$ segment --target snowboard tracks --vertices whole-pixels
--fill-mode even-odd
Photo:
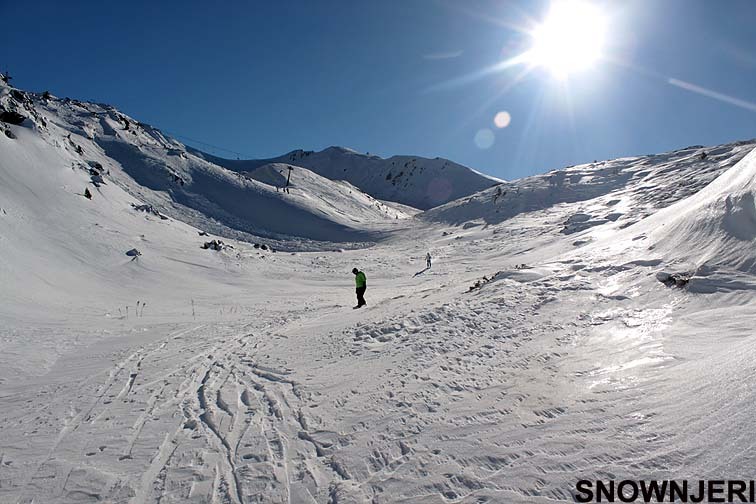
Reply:
[[[247,360],[245,372],[239,374],[240,384],[244,387],[239,396],[239,404],[253,409],[257,414],[250,419],[255,429],[249,429],[240,441],[241,459],[247,462],[245,482],[250,486],[246,495],[254,502],[322,502],[327,500],[331,483],[344,479],[343,472],[337,471],[330,456],[332,443],[317,441],[315,433],[309,432],[316,422],[305,414],[301,406],[302,401],[307,395],[299,384],[288,376],[288,372],[258,365]]]

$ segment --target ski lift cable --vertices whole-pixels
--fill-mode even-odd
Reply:
[[[210,147],[217,150],[234,154],[239,158],[245,157],[244,158],[250,159],[254,156],[248,156],[239,152],[212,144],[198,140],[166,130],[163,131],[173,137],[184,140],[189,142],[207,147]]]

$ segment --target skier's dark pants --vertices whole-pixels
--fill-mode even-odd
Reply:
[[[364,294],[366,290],[366,287],[357,287],[356,289],[356,293],[358,302],[358,306],[362,306],[367,304],[364,298]]]

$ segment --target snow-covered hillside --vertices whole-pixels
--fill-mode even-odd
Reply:
[[[9,110],[17,110],[29,117],[24,124],[46,142],[51,155],[59,155],[58,167],[100,171],[103,183],[117,185],[140,201],[169,216],[219,235],[252,241],[262,237],[279,241],[278,247],[291,247],[291,237],[304,238],[299,247],[318,247],[307,240],[324,242],[321,247],[334,243],[373,241],[378,233],[390,230],[415,211],[398,205],[385,204],[342,182],[331,181],[299,168],[290,188],[284,193],[282,181],[230,171],[194,155],[183,145],[149,126],[136,121],[108,106],[22,92],[6,86],[2,88],[2,105]],[[17,139],[22,143],[28,140],[24,138]]]
[[[418,210],[394,202],[377,200],[368,194],[344,181],[327,179],[307,169],[279,163],[264,165],[249,172],[240,172],[245,176],[276,188],[276,192],[285,190],[287,195],[313,200],[311,207],[323,213],[329,212],[329,217],[333,220],[346,217],[357,225],[374,222],[381,223],[388,219],[406,219],[416,214]],[[293,178],[288,177],[291,170]],[[300,235],[305,233],[300,231]]]
[[[600,255],[630,257],[652,263],[656,262],[667,265],[668,273],[676,273],[690,279],[689,291],[704,292],[715,290],[727,291],[756,289],[756,205],[756,151],[750,146],[750,152],[742,161],[695,194],[656,213],[638,224],[615,236],[611,243],[599,242],[595,244],[601,250]],[[591,253],[598,253],[591,247]],[[624,244],[620,249],[617,244]]]
[[[756,142],[750,141],[714,147],[694,146],[664,154],[633,157],[590,163],[503,183],[495,187],[427,211],[422,215],[424,219],[455,224],[474,223],[498,224],[519,214],[547,209],[564,204],[580,204],[580,211],[570,216],[563,231],[569,234],[597,225],[615,222],[618,228],[627,227],[673,202],[680,200],[697,192],[741,159],[756,146]]]
[[[331,147],[319,152],[296,150],[276,158],[264,160],[226,160],[195,151],[198,155],[215,163],[236,171],[248,171],[267,163],[284,163],[306,168],[330,180],[344,180],[376,198],[396,202],[419,209],[427,209],[469,195],[497,184],[502,181],[479,173],[466,167],[442,158],[429,159],[416,156],[396,156],[386,159],[373,155],[362,154],[342,147]]]
[[[756,145],[753,141],[589,164],[488,188],[415,216],[411,208],[376,200],[354,184],[287,159],[279,164],[242,162],[232,172],[106,106],[18,94],[13,100],[5,87],[0,103],[29,117],[20,124],[1,123],[0,144],[0,450],[0,502],[229,503],[532,503],[573,502],[578,479],[750,479],[755,456],[749,448],[756,423],[756,342],[752,325],[756,311]],[[353,266],[367,273],[367,307],[355,311]],[[355,237],[376,243],[370,248],[349,248]],[[248,243],[205,232],[239,233]],[[280,192],[293,165],[290,192]],[[260,241],[251,231],[277,237]]]

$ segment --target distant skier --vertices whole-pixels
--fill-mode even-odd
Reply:
[[[432,264],[432,258],[430,253],[428,252],[426,255],[426,269],[430,269]]]
[[[92,198],[92,195],[88,188],[85,188],[84,194],[83,194],[85,198],[90,199]]]
[[[366,277],[364,272],[359,271],[356,267],[352,271],[355,276],[356,289],[356,293],[358,304],[352,309],[357,309],[367,304],[364,298],[364,294],[366,290]]]

